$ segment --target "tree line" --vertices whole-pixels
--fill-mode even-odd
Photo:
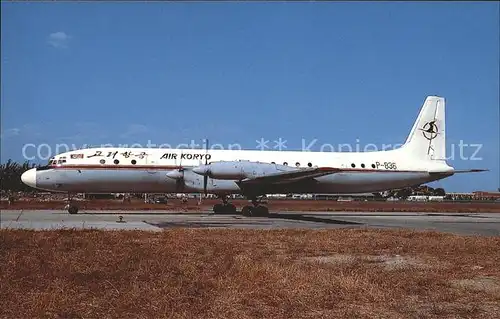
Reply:
[[[40,167],[42,165],[37,165],[28,161],[21,163],[15,162],[10,159],[5,163],[0,164],[0,184],[2,192],[16,192],[20,191],[27,192],[33,192],[37,190],[22,183],[21,178],[22,173],[23,173],[29,169],[36,167]]]

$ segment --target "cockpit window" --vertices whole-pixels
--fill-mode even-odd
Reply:
[[[49,165],[56,165],[66,163],[66,157],[64,156],[62,156],[57,159],[53,158],[49,161]]]

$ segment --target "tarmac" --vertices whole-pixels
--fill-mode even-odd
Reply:
[[[269,217],[246,217],[239,215],[215,215],[208,212],[188,212],[142,211],[81,211],[77,214],[71,215],[64,210],[2,210],[0,217],[0,228],[45,230],[58,229],[93,229],[160,231],[174,227],[209,228],[239,228],[260,229],[307,228],[311,229],[352,228],[402,228],[418,230],[432,230],[467,235],[500,236],[500,214],[492,213],[423,213],[389,212],[291,212],[272,213]]]

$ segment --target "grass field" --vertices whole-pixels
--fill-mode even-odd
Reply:
[[[284,318],[499,318],[500,308],[500,237],[470,237],[428,232],[347,229],[333,230],[245,230],[173,229],[158,233],[138,232],[61,230],[49,231],[1,230],[0,250],[1,276],[0,315],[4,318]]]

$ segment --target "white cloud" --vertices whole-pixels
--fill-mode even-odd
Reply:
[[[47,41],[48,43],[49,44],[56,48],[67,48],[69,42],[72,37],[64,32],[60,31],[59,32],[55,32],[50,34]]]
[[[20,135],[21,130],[18,128],[12,128],[4,131],[0,134],[0,138],[2,139],[6,138]]]

